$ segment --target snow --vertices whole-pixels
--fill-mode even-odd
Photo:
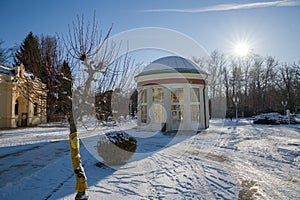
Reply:
[[[252,197],[258,199],[300,199],[300,125],[256,125],[249,119],[242,119],[238,122],[221,119],[211,119],[210,128],[196,135],[183,133],[175,137],[158,132],[154,133],[146,132],[135,128],[135,123],[129,123],[116,127],[104,127],[91,131],[79,130],[81,141],[81,156],[88,179],[89,188],[87,192],[91,199],[231,199],[246,199]],[[0,131],[0,159],[1,199],[74,199],[76,193],[74,189],[75,179],[72,171],[68,140],[68,127],[59,127],[44,126],[40,127]],[[95,146],[100,136],[108,131],[124,129],[129,135],[134,135],[138,142],[137,152],[124,166],[99,166],[94,165],[102,159],[98,155]]]
[[[0,72],[1,74],[12,75],[10,76],[14,75],[13,70],[12,68],[7,67],[0,64]]]
[[[160,71],[163,72],[178,72],[197,73],[204,74],[208,74],[202,70],[193,62],[192,61],[179,56],[166,56],[168,57],[163,57],[156,60],[146,66],[138,76],[151,73],[156,73]]]
[[[263,113],[256,116],[254,116],[253,121],[254,119],[254,123],[259,124],[294,124],[299,123],[298,115],[294,115],[286,116],[281,115],[278,113]]]

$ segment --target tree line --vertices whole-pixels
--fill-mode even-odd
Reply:
[[[298,63],[294,62],[291,63],[281,62],[274,57],[270,56],[265,57],[254,53],[253,52],[246,56],[242,57],[229,57],[219,51],[215,50],[210,54],[209,58],[197,59],[193,60],[210,73],[210,88],[209,93],[210,99],[223,98],[226,103],[227,111],[226,115],[228,116],[232,115],[235,109],[235,104],[237,101],[238,115],[244,117],[248,117],[256,114],[268,112],[279,112],[284,115],[284,109],[289,109],[292,113],[300,111],[300,60]]]
[[[253,52],[243,57],[230,57],[219,51],[215,50],[210,54],[209,58],[193,59],[196,63],[210,73],[210,88],[209,93],[210,99],[213,99],[222,97],[226,102],[227,112],[227,116],[232,115],[235,109],[235,101],[238,100],[237,105],[239,116],[247,117],[264,112],[279,112],[284,114],[284,109],[290,109],[291,113],[300,111],[300,61],[291,63],[281,62],[274,57],[270,56],[265,57],[254,53]],[[59,113],[63,112],[64,107],[61,103],[61,92],[62,78],[61,73],[68,77],[72,77],[70,65],[74,65],[74,56],[66,55],[66,50],[64,50],[63,43],[58,36],[38,36],[30,32],[25,38],[20,46],[16,49],[6,49],[2,47],[5,42],[0,41],[0,62],[7,63],[10,57],[13,57],[13,65],[16,66],[23,63],[27,71],[31,72],[42,80],[46,84],[48,89],[47,106],[47,115],[49,119]],[[102,79],[101,82],[109,82],[110,87],[105,88],[108,84],[102,84],[98,86],[97,96],[108,91],[112,91],[116,84],[111,81],[112,77],[109,79]],[[74,46],[72,48],[77,49],[77,61],[87,55],[80,53],[80,44],[78,47]],[[116,61],[117,65],[115,69],[120,68],[120,61]],[[127,69],[129,64],[127,61]]]

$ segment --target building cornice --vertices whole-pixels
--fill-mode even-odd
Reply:
[[[147,80],[138,82],[137,85],[138,87],[143,86],[163,85],[168,84],[179,84],[177,83],[184,84],[191,84],[206,85],[207,83],[207,81],[202,79],[198,79],[180,78],[169,78],[165,79],[149,80]]]

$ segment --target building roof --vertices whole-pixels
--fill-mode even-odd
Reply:
[[[18,71],[20,70],[16,67],[12,67],[6,66],[2,64],[0,64],[0,74],[3,74],[14,77],[19,76]],[[27,73],[23,67],[24,72],[23,75],[23,77],[29,80],[35,81],[38,82],[42,82],[40,78],[36,77],[33,73],[28,72]],[[14,81],[13,82],[17,80],[18,79],[13,79],[10,81]]]
[[[141,76],[153,74],[170,73],[190,73],[203,74],[207,75],[207,73],[202,70],[195,64],[191,61],[182,57],[178,56],[166,56],[168,57],[163,57],[156,60],[151,63],[145,67],[141,73],[136,76]]]
[[[0,65],[0,74],[5,74],[10,76],[14,76],[15,74],[15,70],[9,67],[5,66],[1,64]]]

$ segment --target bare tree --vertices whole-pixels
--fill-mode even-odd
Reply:
[[[47,86],[48,90],[47,101],[47,121],[50,121],[54,119],[53,115],[57,113],[57,109],[58,99],[57,95],[59,92],[59,84],[57,76],[58,76],[58,69],[62,62],[64,61],[59,60],[59,55],[60,49],[59,42],[58,38],[51,36],[46,36],[42,35],[40,38],[40,51],[41,63],[42,67],[39,71],[41,77],[43,77],[43,81]]]
[[[77,78],[71,77],[67,77],[63,75],[62,79],[70,84],[64,84],[69,88],[66,88],[66,98],[67,106],[64,107],[68,109],[69,116],[68,119],[70,126],[70,145],[73,167],[76,180],[76,184],[75,188],[78,192],[75,199],[87,199],[87,196],[85,192],[88,187],[86,177],[84,171],[79,154],[79,148],[77,128],[74,120],[84,122],[85,117],[91,116],[96,118],[95,99],[95,95],[97,91],[105,92],[117,88],[124,87],[125,78],[129,73],[129,68],[131,61],[126,54],[122,59],[118,54],[118,46],[109,39],[111,31],[111,27],[103,37],[102,32],[98,30],[98,24],[95,13],[92,23],[85,24],[84,17],[77,16],[77,21],[72,23],[72,26],[69,26],[69,32],[66,38],[64,38],[64,43],[72,57],[79,62],[80,67],[73,68],[73,74],[75,70],[77,74]]]
[[[293,66],[295,73],[294,81],[295,93],[295,109],[296,111],[300,109],[300,60],[297,64],[295,63],[294,62]]]
[[[281,63],[279,69],[279,73],[277,79],[277,85],[281,91],[281,97],[283,101],[287,101],[287,108],[290,109],[294,109],[297,103],[297,99],[299,94],[299,90],[297,90],[297,87],[299,87],[299,80],[297,79],[299,76],[299,71],[297,69],[299,66],[298,67],[294,65],[286,63]]]
[[[200,67],[207,70],[210,74],[210,98],[212,105],[211,111],[214,110],[213,106],[219,106],[220,104],[214,105],[214,98],[220,96],[226,96],[227,108],[230,113],[234,107],[233,98],[235,97],[239,97],[238,110],[242,116],[251,116],[254,114],[262,112],[277,112],[282,111],[282,101],[287,101],[288,103],[287,108],[293,111],[299,111],[300,87],[300,62],[296,63],[281,63],[274,57],[269,56],[265,57],[259,55],[252,52],[248,55],[244,57],[229,57],[225,58],[223,54],[217,51],[212,51],[210,59],[193,59]]]

